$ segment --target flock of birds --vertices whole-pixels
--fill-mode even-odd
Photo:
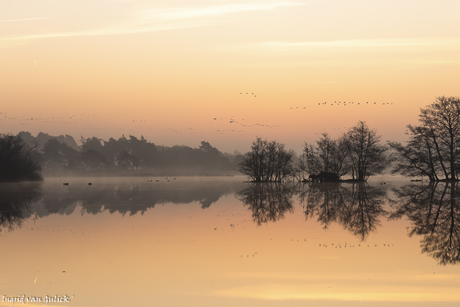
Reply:
[[[36,123],[59,124],[76,124],[83,121],[82,120],[89,117],[96,118],[100,118],[100,116],[93,115],[87,114],[81,114],[81,116],[72,115],[64,117],[63,116],[59,117],[58,116],[54,117],[40,117],[18,116],[14,117],[8,116],[6,112],[0,112],[0,115],[4,115],[0,119],[0,121],[5,120],[17,120],[23,125]]]
[[[330,245],[336,248],[348,248],[346,247],[353,248],[357,246],[355,244],[351,244],[345,243],[342,247],[341,243],[335,244],[333,243]],[[389,247],[394,246],[394,244],[380,244],[381,247],[383,245],[383,247]],[[323,247],[326,248],[329,246],[326,244],[319,244],[319,247]],[[367,244],[367,247],[371,247],[371,245],[374,245],[374,247],[378,247],[379,245],[377,244]],[[357,247],[361,247],[361,243],[360,245],[359,243]],[[365,244],[363,244],[362,247],[365,247]]]
[[[201,132],[198,130],[192,129],[192,127],[187,127],[189,128],[177,129],[176,129],[169,128],[167,129],[173,133],[178,134],[197,134]]]
[[[78,114],[73,114],[66,116],[37,116],[33,117],[29,116],[12,116],[4,111],[0,111],[0,122],[17,122],[23,126],[46,125],[78,125],[82,126],[81,130],[103,130],[107,127],[102,126],[99,122],[104,116],[86,113]],[[145,126],[147,123],[147,119],[127,119],[126,124],[113,128],[116,130],[127,132],[136,132],[144,130]],[[144,126],[140,126],[141,123]]]
[[[245,128],[261,127],[264,128],[278,128],[281,126],[277,125],[270,125],[266,124],[254,123],[250,124],[246,122],[244,118],[238,120],[233,117],[233,116],[228,119],[214,117],[212,121],[216,121],[218,124],[225,123],[230,124],[238,126]],[[232,133],[239,133],[246,132],[246,130],[234,129],[229,128],[231,129],[218,129],[215,131],[219,134]]]
[[[254,256],[258,254],[257,253],[256,251],[253,255],[252,253],[252,257],[256,257]],[[247,254],[246,257],[248,258],[250,255],[251,254]],[[242,258],[245,256],[243,255],[239,256]]]
[[[239,126],[244,129],[235,129],[231,128],[217,129],[215,131],[216,134],[241,133],[245,133],[246,132],[245,128],[253,128],[257,127],[266,128],[279,128],[279,125],[273,125],[257,123],[253,123],[243,122],[245,121],[244,117],[238,120],[231,116],[230,118],[214,117],[213,120],[220,125],[225,123],[234,125]],[[255,98],[257,97],[256,93],[252,92],[240,92],[239,95],[246,95],[251,98]]]
[[[83,130],[103,130],[104,128],[99,124],[87,121],[89,120],[100,119],[100,115],[85,113],[75,115],[56,117],[40,117],[20,116],[12,117],[7,115],[6,112],[0,112],[0,121],[9,120],[13,120],[18,121],[22,125],[52,124],[71,125],[81,125]],[[215,127],[214,134],[246,133],[248,128],[279,128],[279,125],[262,124],[257,122],[249,123],[244,118],[236,120],[233,116],[229,118],[219,117],[212,118],[219,125]],[[114,128],[116,130],[127,132],[138,132],[146,129],[147,119],[127,119],[127,123]],[[389,106],[394,104],[389,102],[370,102],[338,101],[332,102],[321,102],[316,104],[319,106],[353,106],[378,105]],[[173,128],[168,128],[173,134],[199,134],[203,132],[190,127],[181,129]],[[238,95],[250,98],[257,98],[256,93],[241,91]],[[308,106],[298,107],[290,107],[290,110],[307,110]]]
[[[364,103],[365,102],[361,103],[359,102],[355,104],[355,102],[346,102],[334,101],[334,103],[322,102],[324,103],[318,103],[318,105],[328,105],[330,104],[332,106],[336,105],[340,105],[347,106],[347,104],[350,105],[393,105],[393,103],[386,102],[380,103],[382,104],[375,102],[368,102],[368,101]]]
[[[229,118],[218,117],[214,117],[213,121],[219,122],[219,124],[224,123],[239,125],[243,128],[252,128],[256,127],[273,128],[279,128],[279,125],[269,125],[257,123],[248,124],[247,122],[244,122],[244,118],[236,120],[233,116]],[[380,105],[380,103],[367,101],[362,103],[358,102],[356,103],[352,101],[350,102],[342,101],[344,102],[338,101],[334,101],[334,103],[322,102],[324,103],[318,103],[318,105],[323,106],[327,105],[336,106],[345,106],[350,105],[354,106],[369,105]],[[216,133],[218,134],[235,133],[239,133],[246,132],[246,130],[234,129],[230,129],[216,129]],[[240,95],[247,95],[251,97],[257,97],[255,93],[245,92],[240,92]],[[300,109],[306,110],[307,108],[306,106],[300,107],[290,107],[290,110],[296,110]],[[385,106],[388,105],[392,105],[394,103],[386,102],[381,104]],[[336,129],[342,129],[340,128],[333,128]],[[347,130],[347,127],[343,128]],[[320,134],[319,132],[315,134]]]
[[[381,103],[373,102],[368,102],[368,101],[364,103],[357,102],[359,103],[352,102],[348,102],[334,101],[334,103],[322,102],[324,103],[318,103],[319,106],[345,106],[350,105],[354,106],[371,105],[393,105],[393,103],[386,102],[379,104]],[[299,109],[298,105],[297,107],[290,107],[290,111],[291,110]],[[306,109],[305,105],[303,108],[301,106],[300,109]]]
[[[336,248],[353,248],[357,245],[349,243],[351,244],[346,243],[343,245],[341,245],[341,243],[336,244],[332,243],[331,245]],[[380,246],[387,247],[392,247],[395,245],[393,244],[380,244]],[[244,257],[245,255],[243,254],[239,257],[242,258],[248,258],[251,256],[251,254],[246,254],[246,257]],[[379,245],[377,244],[367,244],[367,247],[373,247],[370,245],[374,245],[374,247],[379,247]],[[319,244],[319,247],[323,247],[326,248],[329,246],[326,244]],[[257,256],[257,252],[256,252],[252,254],[252,256],[253,257]],[[360,245],[359,243],[357,247],[361,247],[361,243]],[[363,244],[362,247],[365,247],[366,244]],[[293,239],[290,240],[293,241]],[[303,240],[306,241],[306,239]]]
[[[252,97],[251,96],[254,98],[258,97],[253,93],[250,94],[252,95],[248,97]],[[240,95],[243,95],[243,92],[240,92]],[[246,91],[246,95],[249,95],[248,91],[247,93]]]

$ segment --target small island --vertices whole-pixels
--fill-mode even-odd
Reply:
[[[389,146],[380,144],[380,137],[375,130],[369,128],[365,122],[360,121],[337,140],[331,138],[327,133],[323,133],[316,146],[306,143],[302,155],[296,159],[295,154],[292,150],[288,151],[283,144],[258,138],[252,143],[252,151],[244,155],[243,160],[238,166],[240,172],[250,177],[252,182],[278,182],[289,181],[312,182],[365,182],[370,176],[382,173],[388,164],[389,159],[387,153]],[[342,176],[350,176],[352,179],[341,180]]]

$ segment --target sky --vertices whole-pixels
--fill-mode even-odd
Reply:
[[[362,119],[382,136],[382,141],[405,141],[406,124],[416,124],[420,108],[432,103],[437,96],[459,96],[460,48],[460,2],[456,0],[390,0],[384,1],[344,0],[213,0],[204,1],[82,0],[26,0],[10,1],[0,0],[0,133],[16,133],[29,130],[34,135],[41,131],[54,135],[69,134],[75,138],[96,136],[105,139],[133,135],[160,145],[183,145],[198,147],[205,140],[222,151],[247,151],[257,136],[285,144],[286,148],[301,151],[305,142],[313,143],[326,131],[335,138]]]

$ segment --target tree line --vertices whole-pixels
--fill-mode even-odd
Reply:
[[[56,140],[50,140],[44,145],[43,154],[44,170],[54,170],[58,169],[72,171],[83,170],[98,173],[102,172],[123,173],[174,174],[216,174],[233,173],[239,155],[224,154],[207,142],[203,140],[198,148],[177,145],[170,147],[158,145],[147,141],[144,137],[139,138],[130,135],[128,139],[124,136],[118,139],[111,138],[107,141],[94,137],[81,140],[81,145],[77,151]]]
[[[108,175],[124,173],[138,174],[215,174],[230,173],[236,169],[256,182],[279,182],[288,180],[311,181],[336,181],[346,178],[350,181],[364,182],[371,176],[380,174],[391,164],[391,173],[414,177],[418,176],[427,178],[431,181],[458,181],[460,168],[460,98],[440,96],[432,104],[420,109],[418,125],[407,125],[408,141],[404,143],[394,142],[381,143],[381,136],[364,122],[360,121],[341,136],[335,139],[325,132],[315,144],[305,143],[303,151],[299,158],[292,150],[287,150],[283,144],[258,137],[252,144],[251,151],[243,155],[222,153],[204,140],[198,148],[177,145],[171,147],[163,146],[148,142],[145,138],[132,136],[117,139],[111,138],[107,141],[94,137],[86,139],[82,137],[80,146],[69,136],[51,137],[41,133],[35,139],[28,132],[23,132],[16,136],[4,134],[0,136],[0,181],[37,180],[41,178],[41,171],[50,174],[65,172]]]
[[[130,135],[127,139],[124,135],[118,139],[111,138],[107,141],[95,137],[87,138],[82,137],[80,146],[69,136],[54,137],[41,133],[35,139],[29,132],[22,132],[17,135],[6,134],[0,135],[0,181],[40,180],[42,171],[45,175],[162,175],[212,175],[235,174],[235,167],[241,160],[242,156],[237,152],[233,154],[222,153],[208,142],[202,141],[198,148],[177,145],[170,147],[157,145],[148,141],[143,137],[139,138]]]

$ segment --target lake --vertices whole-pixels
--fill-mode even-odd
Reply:
[[[460,205],[457,201],[460,190],[457,185],[443,183],[411,182],[407,179],[388,176],[372,178],[368,184],[253,184],[244,182],[244,177],[47,178],[43,183],[0,183],[0,245],[2,249],[0,279],[1,306],[30,306],[89,306],[421,306],[460,306]]]

